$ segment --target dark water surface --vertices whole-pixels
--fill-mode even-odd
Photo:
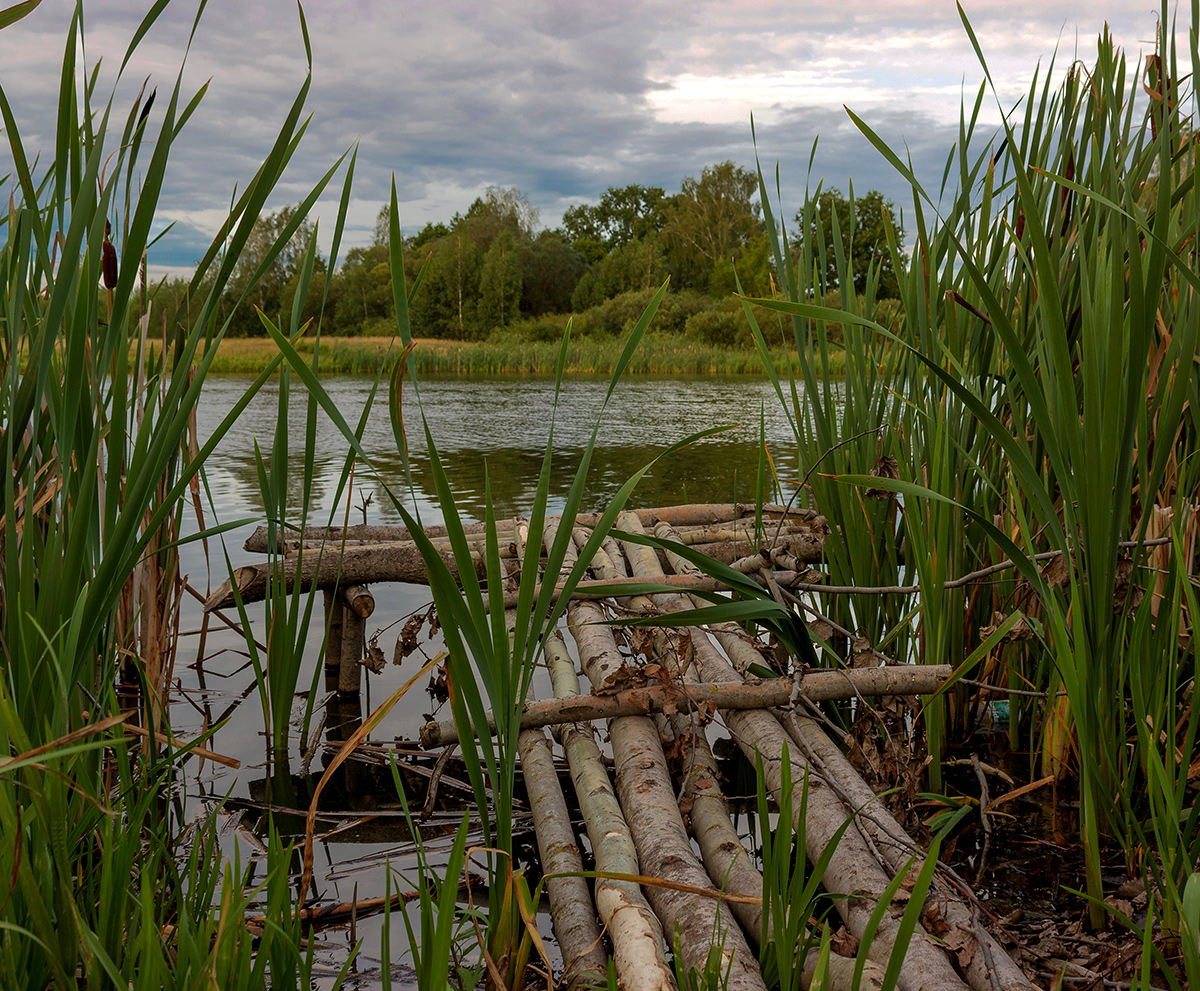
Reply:
[[[559,509],[602,410],[584,509],[599,510],[633,473],[688,435],[719,425],[736,427],[661,458],[635,490],[632,506],[754,500],[760,418],[781,480],[797,474],[791,428],[770,383],[761,380],[641,378],[623,382],[604,409],[607,380],[568,380],[555,409],[553,379],[495,378],[483,380],[431,380],[420,385],[420,409],[411,388],[406,389],[404,414],[415,492],[409,492],[384,393],[376,398],[361,439],[372,464],[357,464],[351,491],[336,495],[349,448],[336,426],[321,412],[316,419],[311,523],[399,523],[394,498],[426,523],[439,522],[421,418],[422,409],[464,516],[482,519],[486,478],[498,518],[528,515],[553,415],[555,466],[550,511]],[[176,670],[181,689],[171,715],[176,732],[185,738],[229,715],[208,746],[243,762],[237,772],[210,763],[187,781],[187,814],[211,810],[222,796],[232,796],[220,814],[226,851],[244,863],[260,856],[261,815],[254,802],[303,811],[333,749],[315,746],[307,771],[301,746],[307,710],[309,731],[333,742],[348,735],[360,716],[329,700],[318,660],[322,632],[319,596],[293,702],[289,766],[269,764],[262,703],[242,636],[209,621],[200,660],[200,606],[189,600]],[[317,843],[314,885],[321,899],[337,902],[383,895],[385,858],[396,872],[413,867],[388,769],[352,762],[329,785],[320,805],[347,815],[344,828]],[[208,545],[208,563],[199,544],[186,548],[183,567],[198,592],[223,581],[228,567],[262,560],[241,549],[246,535],[265,518],[259,483],[259,453],[267,459],[276,440],[279,386],[271,382],[206,462],[207,524],[248,521]],[[366,626],[390,660],[402,619],[429,602],[423,586],[375,586],[376,609]],[[303,484],[307,394],[293,386],[287,421],[289,519],[298,523]],[[249,385],[249,378],[210,377],[198,412],[201,438],[207,438]],[[424,690],[413,689],[374,735],[375,739],[413,738],[426,713],[436,712],[436,704]],[[356,425],[371,394],[371,379],[338,375],[323,382],[345,420]],[[377,987],[379,982],[380,918],[359,921],[355,935],[365,940],[353,987]],[[423,659],[416,654],[364,683],[363,712],[368,712],[417,670]],[[335,973],[352,941],[349,930],[324,931],[319,938],[321,966]],[[391,959],[396,982],[414,983],[406,971],[401,920],[394,919]],[[303,819],[286,813],[275,818],[283,831],[302,838]],[[262,604],[247,608],[258,642],[265,643]],[[449,828],[449,818],[428,825],[434,848]],[[333,833],[340,823],[322,820],[317,834]]]

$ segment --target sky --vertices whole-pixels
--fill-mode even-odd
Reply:
[[[677,192],[684,177],[727,159],[753,168],[752,113],[764,173],[779,171],[784,216],[792,217],[817,181],[846,190],[880,189],[908,213],[912,191],[864,138],[845,112],[847,106],[914,162],[918,174],[936,185],[957,134],[960,105],[974,100],[984,74],[954,3],[943,0],[789,0],[675,0],[309,1],[304,8],[313,50],[309,132],[267,208],[298,202],[344,150],[357,145],[358,161],[344,247],[367,244],[394,174],[404,233],[464,211],[490,185],[519,188],[539,212],[541,227],[556,227],[568,205],[596,202],[607,187],[639,183]],[[160,202],[160,226],[175,223],[149,259],[153,272],[184,274],[209,244],[232,199],[261,164],[306,74],[304,45],[295,0],[210,0],[196,32],[182,79],[188,97],[211,76],[208,91],[177,145]],[[1097,36],[1106,23],[1130,58],[1152,52],[1159,8],[1150,2],[963,1],[995,82],[980,120],[990,128],[1025,94],[1035,71],[1094,61]],[[13,108],[27,152],[52,153],[58,84],[71,1],[45,0],[30,16],[0,32],[0,85]],[[179,71],[196,6],[176,1],[147,35],[116,89],[116,106],[126,109],[146,76],[164,101]],[[116,68],[148,4],[115,0],[84,4],[85,62],[102,58],[99,93],[112,93]],[[315,207],[326,242],[333,228],[341,179]],[[11,171],[7,139],[0,149],[0,177]]]

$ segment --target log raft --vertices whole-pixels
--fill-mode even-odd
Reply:
[[[918,851],[815,721],[798,714],[794,703],[892,694],[931,695],[953,675],[949,667],[898,665],[842,671],[797,671],[795,678],[759,680],[745,674],[768,664],[763,651],[736,626],[660,629],[632,640],[653,667],[647,671],[620,646],[607,622],[615,613],[680,611],[694,606],[694,592],[721,588],[677,555],[619,539],[609,537],[590,563],[594,579],[577,586],[566,608],[566,629],[576,645],[577,663],[557,630],[542,645],[555,697],[526,703],[518,745],[544,871],[559,875],[549,886],[553,924],[564,954],[565,982],[572,990],[601,982],[610,952],[619,983],[631,991],[675,989],[671,950],[675,933],[684,970],[703,968],[714,938],[722,945],[722,969],[731,988],[759,991],[764,987],[752,946],[759,941],[761,879],[730,817],[714,773],[705,726],[715,715],[751,760],[761,759],[768,788],[780,799],[784,761],[796,783],[809,777],[807,801],[794,794],[790,816],[804,815],[810,862],[842,823],[852,818],[821,879],[853,935],[866,936],[875,907],[894,876]],[[363,664],[363,622],[375,607],[368,585],[380,581],[426,582],[424,563],[413,535],[401,527],[308,528],[277,547],[271,563],[241,569],[205,603],[209,610],[262,598],[273,576],[288,588],[323,589],[327,629],[326,664],[343,694],[357,693]],[[756,534],[753,507],[733,504],[646,510],[621,515],[619,532],[646,532],[691,545],[770,586],[812,587],[821,581],[807,566],[821,561],[825,522],[812,513],[765,507],[766,526]],[[974,947],[967,965],[959,967],[945,948],[919,928],[906,950],[898,985],[904,991],[986,991],[1033,988],[1009,955],[982,927],[955,887],[939,880],[929,895],[928,917],[953,927],[956,947]],[[885,910],[870,944],[872,960],[857,974],[852,960],[832,960],[829,988],[878,987],[900,925],[895,908]],[[554,768],[554,745],[563,753],[600,877],[584,880],[565,793]],[[543,550],[563,524],[573,529],[569,568],[599,517],[580,514],[574,521],[547,519]],[[514,565],[530,533],[522,520],[496,524],[502,555]],[[420,731],[423,745],[437,748],[460,740],[453,723],[430,722]],[[468,530],[474,569],[482,577],[486,535],[481,524]],[[454,571],[455,563],[444,528],[430,527],[424,533]],[[594,723],[605,724],[612,747],[614,775],[596,742]],[[687,756],[681,768],[666,761],[663,740]],[[267,551],[265,534],[254,534],[246,549]],[[814,954],[801,963],[807,988],[816,962]],[[579,683],[577,662],[593,688],[587,695]],[[560,589],[564,575],[540,575]],[[669,586],[646,597],[645,583]],[[504,602],[510,624],[515,600]],[[680,796],[691,814],[680,816]]]

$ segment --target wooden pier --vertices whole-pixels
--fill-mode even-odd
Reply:
[[[805,704],[833,698],[931,694],[951,676],[948,667],[895,666],[796,672],[780,680],[754,677],[772,664],[765,645],[734,624],[653,629],[637,637],[634,655],[607,621],[617,614],[675,612],[703,604],[694,593],[716,587],[683,557],[613,537],[589,563],[594,581],[581,583],[566,606],[566,623],[541,644],[554,698],[526,701],[518,749],[544,874],[578,875],[584,868],[570,808],[579,808],[599,878],[560,876],[546,883],[568,988],[605,984],[610,953],[625,991],[676,988],[668,950],[676,930],[685,969],[703,968],[711,946],[720,945],[730,991],[765,991],[755,949],[761,936],[762,879],[729,816],[709,746],[718,730],[761,766],[777,803],[784,797],[785,760],[796,787],[788,813],[796,821],[803,811],[807,855],[811,864],[849,818],[822,878],[853,938],[870,942],[871,959],[857,987],[878,987],[899,934],[904,895],[875,922],[872,914],[897,873],[925,855],[888,812]],[[354,698],[368,657],[363,629],[375,606],[370,583],[425,581],[424,563],[408,531],[398,526],[307,530],[283,546],[282,575],[290,586],[323,590],[329,636],[324,660],[344,698]],[[706,505],[626,512],[616,529],[699,548],[773,590],[817,584],[826,523],[811,512],[766,506],[756,535],[754,508],[740,505]],[[1007,952],[984,928],[962,880],[939,867],[904,959],[898,986],[903,991],[1025,990],[1034,988]],[[274,563],[240,569],[206,601],[209,610],[262,598]],[[516,571],[525,541],[549,548],[564,520],[552,518],[542,534],[530,534],[524,520],[497,523],[500,546]],[[671,591],[612,600],[590,589],[628,580],[672,585]],[[454,724],[433,722],[422,728],[422,743],[435,748],[458,741]],[[849,990],[856,976],[853,959],[834,957],[829,987]],[[595,516],[574,519],[566,568],[584,547]],[[445,531],[431,526],[425,533],[453,567]],[[556,757],[569,768],[570,795],[556,770]],[[267,551],[264,532],[246,542],[250,550]],[[605,729],[613,758],[606,759],[596,734]],[[483,525],[468,534],[479,547],[482,573]],[[799,783],[808,777],[807,801],[801,804]]]

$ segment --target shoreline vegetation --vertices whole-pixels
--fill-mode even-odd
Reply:
[[[338,791],[360,793],[349,762],[411,686],[439,676],[462,743],[425,775],[397,748],[382,795],[401,806],[406,850],[350,907],[350,948],[333,991],[362,957],[386,989],[402,954],[420,991],[521,990],[543,943],[535,928],[543,882],[594,873],[523,868],[519,780],[551,743],[524,736],[519,717],[543,659],[558,697],[583,694],[575,657],[592,687],[696,674],[699,683],[911,661],[956,672],[936,693],[877,706],[827,700],[814,709],[836,745],[799,709],[723,725],[752,762],[759,829],[733,853],[756,870],[742,903],[762,905],[760,925],[681,911],[673,896],[707,882],[695,872],[666,877],[692,845],[675,821],[687,778],[694,838],[725,812],[715,770],[696,780],[687,758],[672,781],[655,723],[610,725],[616,787],[589,728],[559,740],[577,795],[592,797],[587,840],[598,873],[584,946],[599,948],[601,919],[615,949],[569,989],[785,991],[831,986],[837,946],[849,987],[967,989],[1088,986],[1200,989],[1200,720],[1197,716],[1200,506],[1200,143],[1191,118],[1200,47],[1180,57],[1164,4],[1154,53],[1129,64],[1104,30],[1092,65],[1039,71],[1000,129],[979,122],[989,87],[966,103],[940,188],[927,190],[902,157],[850,110],[850,121],[913,188],[914,250],[885,222],[886,259],[854,252],[859,224],[813,182],[790,231],[764,177],[723,162],[672,195],[632,186],[563,219],[571,238],[537,235],[521,194],[493,188],[459,219],[403,241],[395,180],[372,247],[338,260],[355,180],[354,149],[335,160],[294,210],[265,215],[303,136],[313,53],[301,9],[307,72],[254,179],[243,187],[189,281],[137,291],[174,144],[206,91],[161,85],[124,110],[95,96],[99,71],[81,63],[83,16],[78,6],[65,40],[54,148],[28,155],[3,85],[0,104],[14,169],[9,211],[0,214],[0,445],[9,468],[0,485],[0,872],[0,987],[67,989],[310,988],[329,896],[315,850],[351,823],[315,833]],[[623,508],[661,459],[717,430],[699,430],[637,468],[586,527],[577,524],[590,473],[615,471],[596,445],[604,412],[625,373],[746,372],[763,368],[789,421],[803,481],[779,479],[761,413],[752,555],[722,563],[671,525],[651,528]],[[193,511],[207,539],[239,524],[208,525],[204,463],[278,368],[274,435],[251,462],[269,555],[260,607],[238,600],[237,664],[251,684],[232,705],[260,706],[264,795],[249,854],[208,781],[212,812],[193,816],[189,757],[220,753],[223,714],[192,736],[173,712],[213,648],[204,625],[194,666],[180,648],[188,589],[179,554]],[[424,565],[434,608],[407,618],[393,657],[425,664],[363,718],[358,690],[303,671],[313,646],[350,672],[386,659],[353,599],[282,577],[320,562],[330,540],[289,562],[288,534],[337,524],[317,506],[350,504],[367,421],[350,422],[319,380],[323,373],[384,370],[389,352],[414,359],[391,367],[387,409],[410,495],[423,471],[444,522],[427,534],[403,492],[379,484]],[[610,375],[589,442],[568,452],[549,428],[532,498],[502,539],[490,480],[470,492],[438,451],[418,394],[404,415],[425,429],[424,463],[410,461],[401,404],[402,376],[551,370]],[[1031,879],[993,952],[982,905],[964,905],[955,923],[942,893],[970,888],[942,870],[954,847],[980,883],[987,860]],[[646,596],[677,594],[663,567],[729,591],[604,611],[575,592],[632,575]],[[1084,883],[1062,902],[1024,852],[1044,804],[1054,821],[1047,857],[1077,862]],[[776,504],[821,520],[820,581],[780,582],[810,563],[766,515]],[[207,374],[257,369],[201,445],[193,424]],[[337,481],[318,468],[319,409],[344,438]],[[306,217],[335,189],[342,184],[328,261]],[[356,939],[367,904],[385,913],[376,946]],[[440,801],[450,813],[427,835],[409,812]],[[466,870],[486,893],[487,910],[459,901]],[[132,37],[131,52],[154,26],[166,3],[156,3]],[[1023,782],[987,783],[1007,754]],[[671,728],[675,743],[706,739],[700,722]],[[360,326],[353,342],[336,337],[338,307]],[[0,11],[2,29],[36,9],[32,0]],[[290,416],[293,386],[306,392],[303,427]],[[722,977],[725,947],[751,979]],[[337,754],[309,771],[322,732]],[[468,523],[467,496],[483,506],[481,534]],[[471,798],[435,794],[452,777]],[[741,659],[718,666],[713,641]],[[162,345],[132,344],[161,325]],[[722,511],[697,527],[740,523]],[[961,13],[986,77],[983,47]]]
[[[557,367],[560,343],[511,340],[469,342],[438,339],[416,339],[412,355],[418,374],[458,376],[499,375],[553,375]],[[681,341],[674,336],[648,334],[625,371],[632,375],[766,375],[766,368],[757,349],[732,348]],[[319,368],[323,374],[389,374],[403,351],[399,338],[371,337],[323,337],[320,341]],[[279,349],[273,339],[254,338],[222,339],[209,368],[210,374],[259,374],[279,361]],[[619,339],[580,338],[570,341],[565,369],[574,375],[610,375],[620,359],[624,342]],[[797,352],[779,347],[771,355],[776,368],[796,367]],[[841,377],[845,374],[844,352],[835,349],[828,354],[828,374]],[[314,338],[301,338],[296,350],[310,356],[317,346]]]

